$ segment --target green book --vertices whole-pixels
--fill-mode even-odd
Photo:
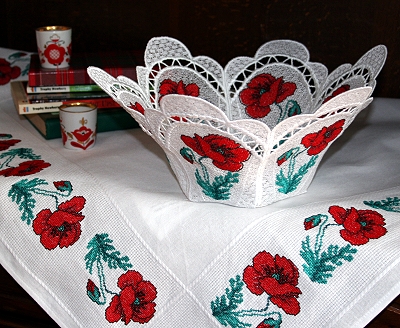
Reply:
[[[112,131],[129,129],[134,128],[138,128],[139,124],[122,108],[113,108],[109,109],[98,109],[97,126],[97,133]],[[57,138],[61,138],[61,133],[59,117],[59,112],[55,113],[44,113],[25,115],[24,116],[38,131],[44,138],[48,140]]]

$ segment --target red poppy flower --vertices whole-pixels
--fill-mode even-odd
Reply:
[[[81,232],[81,226],[80,222],[86,217],[81,212],[84,207],[86,201],[84,197],[80,196],[76,196],[71,199],[59,205],[56,211],[53,212],[49,209],[44,209],[39,212],[33,222],[33,229],[36,234],[41,236],[40,241],[45,248],[51,250],[59,246],[62,248],[71,246],[79,239]]]
[[[11,79],[15,79],[20,76],[21,72],[21,71],[20,67],[16,66],[11,67],[11,63],[10,63],[6,60],[4,58],[0,58],[0,85],[4,85],[8,83]]]
[[[350,90],[350,85],[343,85],[338,88],[329,96],[322,102],[325,103],[330,100],[336,96],[349,90]]]
[[[10,147],[13,146],[21,141],[22,140],[14,139],[11,139],[7,140],[0,140],[0,151],[2,151],[6,150]]]
[[[129,107],[130,108],[135,110],[136,111],[137,111],[143,115],[144,115],[145,110],[144,109],[141,105],[140,103],[136,102],[134,103],[136,104],[132,104],[132,102]]]
[[[250,152],[234,141],[226,137],[218,135],[211,134],[201,138],[199,135],[195,134],[193,138],[184,135],[180,136],[183,142],[201,156],[207,157],[211,159],[213,164],[220,169],[234,172],[240,170],[243,166],[242,162],[246,161],[250,156]]]
[[[261,118],[267,116],[271,110],[270,106],[275,103],[280,103],[286,99],[289,96],[293,95],[296,89],[296,83],[284,82],[282,77],[277,79],[269,74],[265,73],[256,76],[247,84],[247,88],[240,92],[240,98],[243,104],[246,105],[246,111],[249,116],[253,118]]]
[[[121,290],[120,294],[113,297],[105,313],[107,321],[112,323],[121,320],[127,325],[131,321],[141,323],[146,323],[154,316],[156,303],[154,301],[157,295],[157,291],[154,285],[148,281],[144,281],[142,275],[138,272],[133,270],[129,270],[118,278],[118,286]]]
[[[91,136],[93,134],[93,130],[90,129],[85,126],[83,126],[78,129],[74,130],[72,133],[78,141],[83,143],[87,141]]]
[[[196,84],[192,83],[187,85],[185,85],[181,79],[178,83],[169,79],[166,79],[161,82],[159,91],[161,96],[161,97],[168,94],[175,94],[192,96],[196,97],[199,96],[199,88]]]
[[[3,170],[0,171],[0,175],[2,175],[6,177],[11,176],[24,176],[34,174],[38,172],[39,172],[45,168],[50,166],[51,164],[46,162],[42,160],[33,160],[29,161],[26,161],[21,163],[16,167],[7,168]]]
[[[54,181],[53,184],[57,190],[62,191],[62,192],[65,191],[71,192],[72,190],[72,185],[70,181],[67,181],[64,180],[60,181]]]
[[[256,295],[260,295],[265,291],[270,297],[271,302],[283,309],[287,314],[296,315],[300,312],[300,306],[297,299],[301,291],[297,286],[298,282],[299,273],[297,268],[292,261],[284,257],[277,255],[274,257],[269,253],[265,251],[258,253],[253,259],[253,266],[247,266],[244,271],[243,276],[243,280],[246,284],[249,290]]]
[[[49,63],[55,65],[59,65],[63,62],[65,54],[66,53],[65,48],[61,47],[56,44],[52,44],[48,45],[44,52],[44,55],[47,59]]]
[[[332,141],[342,132],[345,120],[343,119],[336,122],[328,127],[323,127],[322,129],[315,133],[308,134],[302,138],[301,143],[305,146],[303,147],[309,148],[307,152],[309,156],[318,154],[324,150],[328,145]]]
[[[344,227],[340,232],[341,237],[353,245],[362,245],[367,243],[371,239],[376,239],[386,234],[385,221],[381,214],[373,210],[356,210],[355,208],[345,209],[339,206],[331,206],[328,212],[332,215],[336,222]]]

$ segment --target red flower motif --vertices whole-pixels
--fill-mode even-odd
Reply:
[[[84,150],[88,148],[90,146],[96,141],[92,140],[89,143],[85,144],[78,143],[74,141],[71,141],[71,146],[83,149]]]
[[[61,47],[56,44],[52,44],[48,45],[44,52],[44,55],[47,59],[49,63],[55,65],[59,65],[63,62],[65,54],[66,53],[65,48]]]
[[[239,171],[243,166],[242,162],[248,160],[250,156],[250,152],[234,141],[228,138],[219,135],[211,134],[201,138],[199,135],[195,134],[193,138],[184,135],[180,136],[183,142],[201,156],[204,156],[210,158],[215,166],[223,170],[231,171],[232,172]]]
[[[6,150],[10,147],[13,146],[21,141],[22,140],[14,139],[11,139],[7,140],[0,140],[0,151],[2,151]]]
[[[280,103],[290,96],[293,95],[296,89],[296,84],[291,82],[284,82],[282,77],[277,79],[269,74],[265,73],[255,76],[247,85],[248,87],[240,92],[240,98],[243,104],[246,105],[246,111],[249,116],[253,118],[261,118],[267,116],[271,110],[270,106],[275,103]]]
[[[315,133],[308,134],[302,138],[301,143],[305,146],[303,147],[309,148],[307,152],[309,156],[318,154],[324,150],[328,145],[332,141],[342,132],[345,120],[343,119],[336,122],[328,127],[323,127],[322,129]]]
[[[140,103],[136,102],[134,103],[136,104],[132,104],[132,102],[129,107],[130,108],[136,111],[137,111],[143,115],[144,115],[145,110],[144,109],[141,105]]]
[[[300,306],[297,299],[301,291],[297,286],[298,282],[299,273],[297,268],[292,261],[284,257],[277,255],[274,258],[269,252],[263,251],[257,254],[253,259],[253,266],[247,266],[244,271],[243,276],[243,280],[246,284],[249,290],[256,295],[260,295],[265,291],[270,297],[271,302],[284,310],[287,314],[296,315],[300,312]]]
[[[33,222],[33,229],[36,234],[41,236],[40,241],[45,248],[51,250],[59,246],[62,248],[71,246],[79,239],[81,232],[81,226],[80,222],[86,217],[81,212],[84,207],[86,201],[83,196],[76,196],[71,199],[59,205],[56,211],[53,212],[49,209],[44,209],[39,212]]]
[[[343,85],[338,88],[329,96],[322,102],[325,103],[330,100],[336,96],[349,90],[350,90],[350,85]]]
[[[32,160],[30,161],[26,161],[21,163],[16,167],[7,168],[3,170],[0,171],[0,175],[2,175],[6,177],[11,176],[24,176],[34,174],[41,171],[45,168],[50,166],[51,164],[46,162],[42,160]]]
[[[4,85],[8,83],[11,79],[15,79],[19,77],[21,73],[21,71],[20,67],[16,66],[11,67],[11,63],[10,63],[6,60],[4,58],[0,58],[0,85]]]
[[[170,94],[175,94],[192,96],[196,97],[199,96],[199,88],[196,84],[192,83],[187,85],[185,85],[181,79],[178,83],[173,81],[169,79],[166,79],[161,82],[159,91],[162,99],[162,96]]]
[[[79,142],[83,143],[87,141],[91,136],[93,134],[93,130],[90,129],[85,126],[83,126],[72,132],[72,133]]]
[[[381,214],[373,210],[357,210],[352,206],[349,210],[339,206],[331,206],[328,211],[332,215],[336,222],[344,227],[340,232],[341,237],[353,245],[362,245],[367,243],[371,239],[377,239],[386,234],[385,221]]]
[[[121,320],[127,325],[131,321],[141,323],[146,323],[154,316],[156,303],[154,301],[157,295],[157,291],[154,285],[148,281],[144,281],[142,275],[138,272],[133,270],[129,270],[118,278],[118,286],[121,290],[120,294],[113,297],[105,313],[107,321],[111,323]]]

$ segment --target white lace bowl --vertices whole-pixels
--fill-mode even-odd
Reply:
[[[115,78],[98,68],[89,66],[88,73],[93,80],[135,118],[144,130],[163,148],[183,191],[189,200],[199,202],[216,202],[242,207],[259,207],[306,192],[308,187],[325,152],[350,124],[358,113],[372,101],[371,94],[376,83],[376,78],[386,60],[386,46],[380,45],[367,52],[355,65],[343,64],[330,74],[324,64],[309,62],[309,53],[305,46],[297,42],[286,40],[272,41],[261,46],[254,57],[239,57],[231,60],[224,69],[215,60],[204,56],[192,57],[188,49],[180,42],[167,36],[150,39],[145,52],[145,67],[137,67],[138,84],[124,76]]]

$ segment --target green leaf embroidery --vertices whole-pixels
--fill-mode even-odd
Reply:
[[[86,269],[88,269],[91,275],[93,271],[93,264],[97,261],[101,260],[106,263],[110,269],[120,268],[126,271],[128,268],[132,267],[127,256],[120,256],[120,252],[115,250],[115,248],[112,244],[112,240],[108,238],[108,234],[105,233],[101,234],[97,234],[92,238],[88,244],[87,248],[90,250],[85,257],[86,265]]]
[[[211,301],[211,308],[213,316],[224,326],[230,326],[233,328],[237,328],[250,327],[251,324],[241,322],[238,318],[238,314],[234,312],[243,301],[243,297],[242,290],[244,283],[238,274],[235,279],[233,278],[229,279],[230,287],[225,289],[225,294],[220,297],[216,297],[215,301]]]
[[[107,289],[104,271],[103,262],[107,263],[109,268],[112,269],[120,268],[125,271],[132,267],[128,256],[120,256],[120,252],[115,250],[115,248],[112,244],[112,241],[107,233],[97,234],[89,241],[87,246],[88,252],[85,257],[86,268],[91,275],[96,268],[99,281],[100,288],[97,287],[95,289],[95,294],[87,293],[90,299],[98,304],[105,304],[107,301],[106,293],[114,295],[117,294]]]
[[[310,245],[310,239],[308,235],[305,241],[302,241],[302,248],[300,252],[301,257],[305,260],[306,264],[303,264],[304,271],[313,282],[326,284],[328,282],[328,278],[332,277],[332,272],[345,261],[349,262],[353,260],[353,254],[357,253],[357,249],[353,248],[348,243],[346,246],[340,247],[337,245],[330,245],[326,251],[323,251],[320,255],[318,251],[313,251]]]
[[[238,180],[239,174],[237,173],[227,172],[226,176],[217,176],[211,184],[209,180],[203,179],[201,175],[196,168],[195,176],[197,182],[203,190],[204,194],[214,199],[219,200],[225,200],[229,199],[230,195],[230,189],[233,187],[234,183],[239,183],[239,178]]]
[[[30,225],[34,217],[33,210],[35,206],[36,202],[32,195],[36,187],[40,185],[47,185],[48,183],[42,179],[35,178],[31,180],[24,179],[12,185],[8,193],[8,196],[11,197],[12,201],[17,203],[19,205],[19,209],[22,213],[21,219]]]
[[[303,178],[307,173],[310,168],[315,165],[318,155],[314,155],[316,156],[311,156],[310,160],[305,164],[300,167],[297,173],[293,174],[292,175],[291,171],[294,166],[294,161],[295,157],[292,157],[289,166],[289,172],[287,178],[285,175],[282,168],[276,177],[276,185],[279,186],[278,191],[282,193],[287,194],[296,190]]]
[[[380,209],[387,211],[394,212],[399,212],[400,214],[400,199],[399,197],[395,197],[391,198],[392,197],[387,197],[386,199],[378,201],[364,201],[364,204],[373,208]]]

